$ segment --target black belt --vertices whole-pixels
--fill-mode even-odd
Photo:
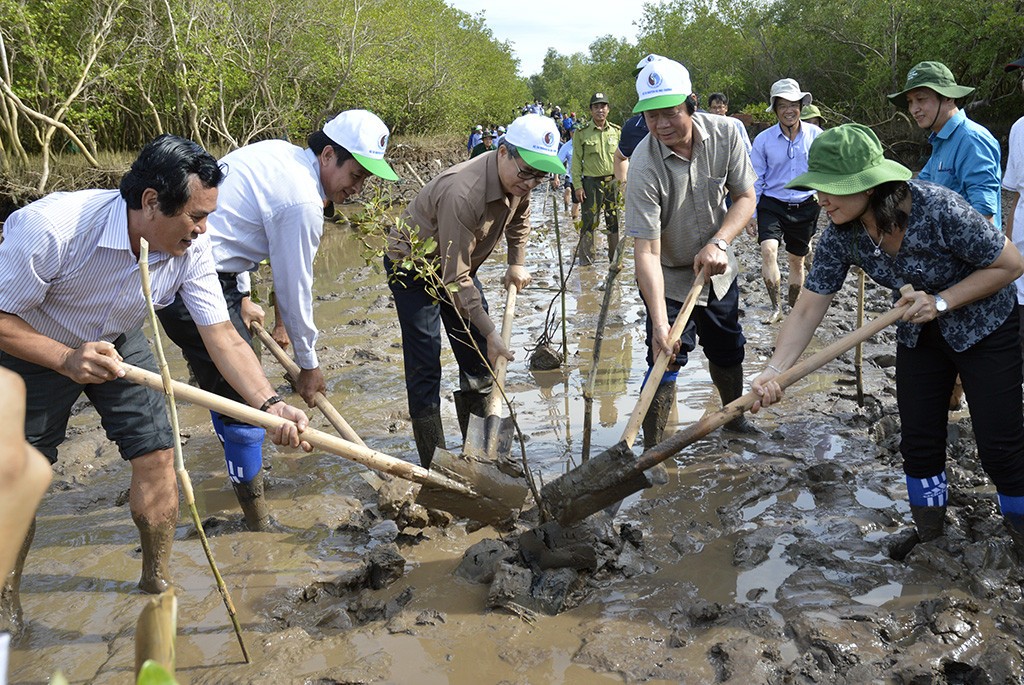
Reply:
[[[217,272],[217,275],[220,281],[225,282],[233,282],[237,279],[238,273],[224,272]]]
[[[614,179],[614,175],[612,173],[611,175],[599,176],[585,176],[582,178],[588,179],[597,180],[605,182]]]
[[[805,207],[817,203],[815,196],[813,196],[799,203],[793,203],[780,200],[771,196],[765,196],[765,197],[781,205],[786,206],[788,210],[793,210]]]

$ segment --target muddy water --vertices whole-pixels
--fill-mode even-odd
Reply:
[[[644,532],[642,564],[615,577],[594,578],[584,604],[558,616],[523,617],[484,610],[487,589],[451,574],[468,545],[495,534],[487,529],[468,534],[461,524],[399,539],[407,573],[394,584],[346,604],[308,589],[353,575],[376,541],[352,525],[373,498],[357,467],[333,455],[284,453],[268,445],[268,498],[281,533],[244,533],[205,409],[181,407],[186,459],[214,554],[237,608],[253,663],[244,665],[207,564],[184,511],[171,565],[179,597],[178,679],[184,683],[458,683],[783,682],[868,682],[839,679],[835,659],[814,651],[814,636],[869,663],[893,664],[900,646],[878,646],[882,638],[828,632],[843,616],[880,610],[875,622],[903,636],[902,646],[925,642],[905,631],[919,605],[950,590],[948,581],[924,564],[900,566],[886,557],[882,542],[908,519],[899,473],[869,437],[870,424],[835,384],[849,370],[840,364],[792,389],[788,402],[754,420],[768,432],[755,440],[718,433],[684,451],[669,467],[670,483],[631,497],[618,518]],[[59,668],[75,683],[127,683],[131,678],[134,624],[145,597],[134,590],[140,568],[136,532],[122,498],[129,473],[103,438],[91,407],[73,418],[73,437],[62,451],[55,487],[40,509],[38,530],[22,586],[28,633],[12,650],[11,682],[42,683]],[[415,459],[405,403],[399,332],[382,274],[366,265],[349,230],[329,224],[316,265],[316,315],[330,399],[370,446],[402,458]],[[583,411],[582,388],[588,373],[605,264],[572,272],[569,282],[567,371],[534,375],[527,364],[558,280],[548,195],[539,190],[529,258],[535,281],[519,298],[508,383],[527,442],[530,466],[544,479],[554,478],[579,457]],[[594,453],[616,443],[637,397],[644,367],[643,310],[628,266],[615,285],[595,397]],[[765,359],[777,330],[757,324],[767,305],[756,279],[756,247],[747,244],[743,292],[750,378]],[[681,374],[677,421],[685,425],[719,404],[699,351]],[[981,606],[971,634],[914,652],[917,663],[954,649],[962,661],[981,653],[984,640],[1001,632],[984,613],[1010,608]],[[501,255],[480,271],[494,315],[500,316]],[[451,446],[459,442],[451,393],[457,381],[453,371],[442,386],[443,415]],[[891,382],[883,369],[872,367],[866,380],[868,391],[884,398]],[[839,329],[853,320],[850,311],[837,315]],[[188,375],[173,351],[175,375]],[[834,477],[812,470],[821,464],[835,469]],[[280,372],[265,358],[268,374],[280,380]],[[573,235],[563,239],[563,253],[570,253]],[[972,596],[958,585],[954,597]],[[455,365],[446,347],[445,368]]]

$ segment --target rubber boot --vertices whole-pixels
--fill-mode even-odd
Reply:
[[[446,448],[444,432],[440,412],[436,411],[423,417],[412,419],[413,433],[421,465],[425,468],[429,468],[436,448]]]
[[[944,527],[946,510],[946,506],[923,506],[911,505],[910,508],[920,542],[928,542],[936,539],[944,534]]]
[[[233,489],[242,511],[247,529],[254,532],[266,532],[274,530],[264,493],[264,474],[260,470],[252,480],[245,482],[232,482]]]
[[[676,381],[660,384],[655,393],[647,412],[642,421],[643,440],[644,450],[648,449],[658,444],[662,441],[669,415],[676,398]]]
[[[142,572],[138,586],[143,592],[158,594],[170,588],[168,565],[175,532],[175,521],[171,520],[155,524],[142,517],[133,517],[136,525],[139,530],[142,553]]]
[[[22,634],[24,628],[23,612],[20,600],[20,584],[26,558],[34,536],[35,528],[34,519],[28,530],[15,562],[15,566],[8,575],[0,591],[0,632],[8,632],[14,640]]]
[[[1004,524],[1013,541],[1013,545],[1021,562],[1024,563],[1024,515],[1018,514],[1004,514]]]
[[[762,322],[768,324],[777,322],[781,318],[780,287],[780,283],[765,281],[766,288],[768,293],[771,304],[771,311],[767,318]]]
[[[616,248],[619,242],[619,234],[616,232],[608,232],[608,257],[610,263],[614,262]]]
[[[584,266],[592,265],[594,261],[594,233],[593,229],[583,229],[580,234],[580,238],[578,248],[577,261],[579,265]]]
[[[720,395],[723,407],[743,395],[743,386],[744,382],[742,364],[737,364],[730,367],[721,367],[709,361],[709,371],[714,384]],[[726,430],[746,434],[758,434],[762,432],[749,422],[744,413],[723,426]]]
[[[486,409],[487,399],[487,394],[474,391],[453,391],[453,397],[460,430],[463,440],[465,440],[470,416],[473,415],[484,417]]]
[[[788,288],[788,304],[791,309],[794,307],[800,294],[802,286],[798,285],[790,284]]]

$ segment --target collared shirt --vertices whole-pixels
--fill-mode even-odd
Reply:
[[[577,130],[573,137],[574,150],[572,164],[571,173],[576,183],[582,183],[583,176],[609,176],[613,174],[614,153],[619,143],[621,128],[607,121],[603,129],[598,129],[592,120],[585,126]]]
[[[323,211],[325,196],[320,180],[318,160],[313,152],[280,140],[268,140],[241,147],[221,159],[228,169],[219,191],[217,210],[208,218],[208,231],[218,272],[237,273],[255,270],[261,261],[268,259],[273,270],[275,295],[299,366],[305,369],[318,368],[318,361],[315,348],[318,332],[314,322],[312,301],[313,259],[319,247],[324,225]]]
[[[692,117],[693,133],[692,158],[688,160],[678,155],[650,134],[637,147],[630,160],[629,181],[626,186],[625,224],[627,233],[635,238],[661,241],[661,257],[666,297],[683,301],[694,281],[693,260],[720,228],[727,211],[723,203],[727,194],[747,192],[756,178],[736,127],[724,117],[697,112]],[[729,247],[729,267],[726,272],[711,278],[717,297],[723,297],[738,273],[738,266],[733,249]],[[699,304],[706,305],[708,293],[706,287]]]
[[[808,151],[814,139],[823,132],[821,128],[807,122],[801,122],[800,130],[791,142],[783,132],[780,124],[774,125],[757,135],[752,145],[750,156],[757,180],[754,185],[758,203],[764,194],[786,203],[801,203],[814,195],[814,191],[786,189],[785,185],[794,178],[808,170]]]
[[[1012,240],[1018,249],[1024,251],[1024,117],[1020,117],[1011,128],[1009,139],[1007,163],[1002,182],[1002,188],[1019,194],[1013,215],[1013,224],[1011,228]],[[1017,298],[1018,303],[1024,305],[1024,276],[1016,280]]]
[[[488,153],[449,168],[427,183],[402,214],[400,222],[390,231],[388,257],[396,263],[408,256],[410,251],[407,231],[417,231],[420,240],[435,238],[438,246],[430,256],[440,260],[442,281],[447,285],[455,283],[460,285],[454,299],[461,315],[466,316],[482,335],[487,336],[496,328],[483,308],[480,292],[471,280],[481,265],[492,252],[503,234],[507,240],[508,265],[524,265],[525,250],[530,229],[530,198],[505,195],[498,174],[498,153]]]
[[[557,153],[558,158],[563,164],[567,170],[571,170],[572,159],[573,155],[573,146],[572,139],[561,144]],[[572,183],[572,176],[570,172],[565,175],[565,183]]]
[[[495,150],[497,146],[492,142],[488,147],[483,141],[474,146],[472,149],[470,158],[474,158],[488,151]]]
[[[920,179],[937,183],[951,189],[967,199],[968,203],[984,216],[994,216],[995,226],[1002,226],[1001,208],[1000,175],[1001,152],[998,142],[986,128],[967,118],[964,111],[960,110],[936,133],[929,134],[929,141],[932,146],[932,154],[919,175]]]
[[[842,286],[850,266],[857,264],[876,282],[893,290],[893,303],[900,298],[899,287],[909,283],[916,289],[934,294],[951,287],[976,271],[992,264],[1002,252],[1005,242],[1003,233],[971,208],[963,197],[941,186],[928,182],[910,181],[911,209],[903,240],[895,258],[882,251],[878,257],[874,255],[875,246],[863,228],[838,229],[831,223],[824,231],[816,249],[812,267],[804,285],[810,291],[825,295],[837,292]],[[1013,284],[1009,284],[992,295],[949,311],[938,318],[940,332],[948,344],[957,352],[963,352],[1004,323],[1015,303]],[[898,341],[909,348],[915,347],[921,329],[920,325],[900,320],[897,331]]]
[[[474,132],[470,134],[470,136],[467,145],[467,151],[472,152],[473,148],[477,145],[482,142],[482,132]]]
[[[117,190],[86,190],[69,193],[53,193],[15,212],[6,220],[0,251],[0,310],[20,317],[41,334],[75,349],[85,342],[110,341],[141,326],[147,313],[136,255],[132,252],[127,221],[127,206]],[[213,325],[228,320],[228,311],[213,267],[209,239],[201,234],[180,258],[150,250],[149,265],[153,303],[157,309],[170,305],[179,289],[193,319],[200,325]]]

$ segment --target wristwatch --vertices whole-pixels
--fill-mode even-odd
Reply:
[[[719,238],[716,238],[709,241],[709,244],[713,244],[719,248],[723,251],[728,251],[729,243],[723,239]]]
[[[934,297],[935,305],[936,310],[940,316],[945,313],[948,309],[948,304],[940,295],[936,294],[932,296]]]

